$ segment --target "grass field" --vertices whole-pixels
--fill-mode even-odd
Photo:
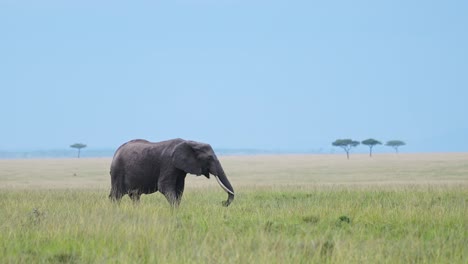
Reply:
[[[178,210],[172,210],[161,193],[143,196],[140,204],[135,206],[126,197],[119,206],[111,204],[107,198],[110,187],[109,170],[110,159],[0,160],[0,263],[468,263],[468,153],[376,155],[372,159],[365,155],[352,155],[350,161],[343,155],[257,156],[221,157],[221,161],[236,192],[236,198],[229,208],[222,207],[221,203],[227,196],[213,179],[209,180],[204,177],[188,177],[183,200]]]

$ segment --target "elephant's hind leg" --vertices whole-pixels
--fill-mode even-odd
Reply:
[[[139,190],[134,190],[130,191],[128,195],[129,195],[129,196],[133,202],[134,204],[138,204],[139,203],[141,194],[137,191]]]
[[[120,202],[120,201],[123,196],[122,192],[116,189],[117,188],[112,188],[110,194],[109,193],[109,198],[110,198],[112,202]]]
[[[177,203],[180,204],[183,195],[185,183],[185,177],[179,177],[176,183],[176,189],[175,191]]]

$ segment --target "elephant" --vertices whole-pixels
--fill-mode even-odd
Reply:
[[[193,174],[198,176],[203,175],[209,179],[211,174],[216,178],[219,184],[228,194],[228,199],[222,203],[226,207],[234,200],[234,190],[229,181],[217,157],[212,148],[209,144],[177,138],[160,142],[152,142],[142,139],[138,139],[132,140],[121,145],[116,151],[113,157],[110,170],[111,180],[111,189],[109,197],[112,201],[120,201],[123,196],[128,194],[132,201],[137,203],[140,199],[141,194],[150,194],[158,191],[163,194],[171,206],[178,207],[181,201],[185,184],[185,178],[187,174]]]

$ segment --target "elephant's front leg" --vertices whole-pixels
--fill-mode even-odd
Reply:
[[[172,207],[178,207],[180,203],[176,196],[175,191],[165,191],[163,193],[169,203]]]
[[[179,181],[180,177],[180,175],[172,173],[172,174],[161,175],[161,176],[158,182],[158,189],[166,198],[169,203],[172,207],[177,207],[180,203],[180,198],[181,198],[184,186],[184,181]]]
[[[159,187],[159,191],[164,195],[171,206],[176,207],[179,205],[179,201],[178,203],[177,198],[175,187],[175,186],[166,185],[162,185]]]
[[[185,183],[185,175],[178,177],[176,184],[176,195],[177,203],[180,204],[183,195]]]

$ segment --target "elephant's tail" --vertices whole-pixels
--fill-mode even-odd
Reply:
[[[122,173],[118,173],[118,171],[114,170],[111,169],[111,190],[109,196],[110,200],[116,201],[120,200],[126,193],[125,192],[124,179],[125,175]]]

